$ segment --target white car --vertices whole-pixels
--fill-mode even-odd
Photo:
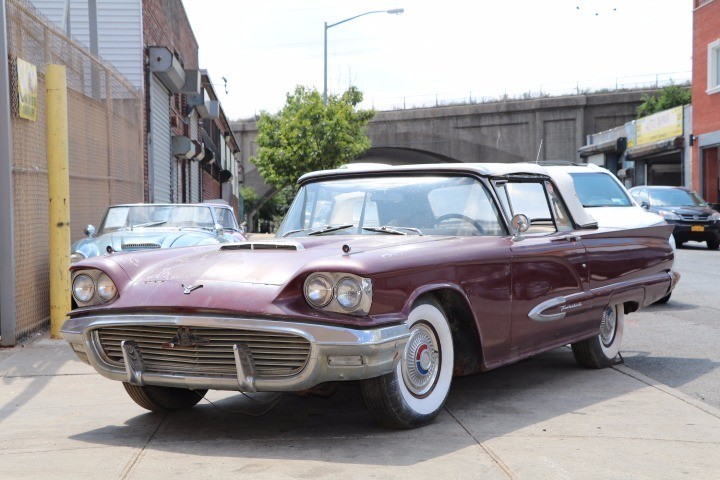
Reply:
[[[574,164],[570,165],[543,165],[551,177],[558,179],[564,176],[571,176],[576,193],[581,203],[601,227],[620,228],[638,228],[667,223],[661,216],[647,211],[636,202],[616,176],[606,169],[593,164]],[[671,234],[669,240],[674,251],[676,247],[674,238]],[[669,294],[656,303],[665,303],[670,299]]]

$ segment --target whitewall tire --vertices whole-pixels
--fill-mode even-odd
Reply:
[[[368,409],[375,419],[382,425],[394,428],[411,428],[429,423],[437,416],[443,407],[451,385],[454,361],[452,334],[441,306],[432,297],[425,297],[417,302],[408,316],[410,335],[407,345],[395,371],[379,377],[361,381],[361,389]]]

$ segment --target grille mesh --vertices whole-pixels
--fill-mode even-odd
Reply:
[[[156,249],[161,248],[161,245],[157,243],[146,243],[134,242],[132,243],[126,243],[122,244],[122,250],[129,250],[150,249]]]
[[[310,344],[305,338],[291,334],[245,330],[208,328],[192,328],[192,336],[202,344],[191,346],[175,346],[169,349],[168,344],[178,333],[178,327],[168,326],[129,326],[125,327],[104,327],[95,332],[95,338],[111,365],[120,368],[125,368],[120,343],[125,340],[133,340],[137,343],[147,371],[153,373],[173,373],[206,376],[237,376],[233,348],[233,344],[244,344],[250,348],[258,374],[263,377],[276,377],[293,375],[301,371],[309,358]]]
[[[691,221],[700,222],[708,222],[709,220],[709,215],[707,214],[691,215],[687,215],[679,214],[680,218],[685,221],[688,221],[693,222]]]

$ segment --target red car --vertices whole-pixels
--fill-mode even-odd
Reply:
[[[452,377],[493,369],[569,343],[579,364],[596,369],[611,365],[620,348],[625,316],[669,294],[680,277],[672,271],[673,251],[668,242],[671,225],[622,230],[600,228],[581,206],[570,182],[556,184],[541,166],[530,164],[448,164],[438,165],[351,168],[311,173],[301,178],[299,191],[275,239],[270,240],[117,254],[80,261],[72,266],[73,294],[77,304],[61,331],[79,357],[107,378],[122,382],[132,399],[149,410],[164,411],[194,406],[209,389],[249,392],[300,392],[342,381],[358,381],[370,413],[382,425],[404,429],[428,423],[439,413],[448,395]]]

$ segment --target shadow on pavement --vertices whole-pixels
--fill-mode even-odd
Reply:
[[[190,450],[197,455],[281,459],[303,459],[337,463],[407,466],[452,453],[488,440],[529,428],[535,429],[557,417],[573,413],[586,416],[585,410],[609,408],[601,406],[647,385],[611,369],[589,370],[578,367],[569,348],[561,348],[526,361],[489,372],[455,380],[445,409],[433,424],[414,430],[398,431],[384,429],[376,425],[365,409],[357,384],[343,384],[332,398],[284,396],[275,408],[263,416],[250,416],[238,413],[253,407],[253,403],[241,395],[210,391],[208,397],[212,404],[204,402],[191,409],[163,415],[147,413],[128,419],[124,425],[111,425],[74,435],[71,439],[99,445],[124,446],[144,445],[147,450],[182,453]],[[160,422],[158,429],[149,438],[147,426]]]

